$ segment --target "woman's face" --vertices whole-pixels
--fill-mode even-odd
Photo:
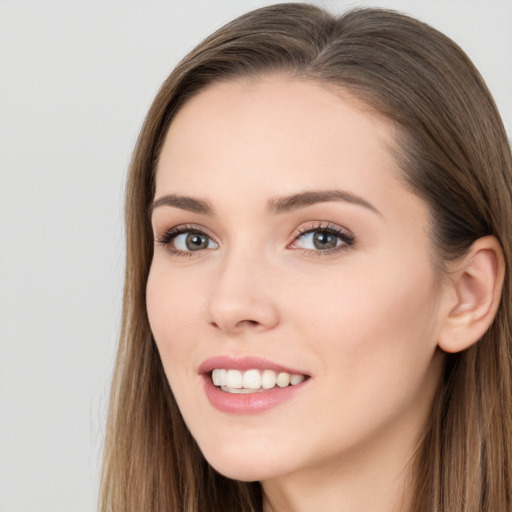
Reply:
[[[271,76],[266,79],[215,84],[189,101],[174,119],[166,138],[157,168],[155,202],[151,217],[156,245],[147,288],[148,317],[168,379],[186,424],[209,462],[222,474],[242,480],[270,480],[287,475],[320,474],[329,467],[329,474],[379,459],[383,471],[401,470],[415,448],[425,423],[440,373],[441,357],[435,345],[443,322],[444,285],[433,266],[426,204],[405,188],[389,148],[393,143],[392,125],[346,95],[335,94],[313,83]]]

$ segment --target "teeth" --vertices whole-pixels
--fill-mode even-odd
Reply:
[[[285,372],[282,372],[278,374],[277,379],[277,385],[280,387],[286,387],[290,384],[291,380],[291,376],[290,374]]]
[[[244,372],[242,382],[243,380],[243,388],[250,389],[259,389],[261,385],[261,378],[260,374],[258,370],[249,370]]]
[[[233,393],[248,393],[260,390],[266,390],[271,389],[277,386],[282,388],[291,385],[297,385],[305,380],[305,376],[298,374],[292,374],[285,372],[277,372],[267,369],[262,372],[256,369],[251,369],[244,372],[238,370],[228,369],[214,369],[211,376],[214,385],[225,391]]]
[[[264,389],[270,389],[276,386],[277,380],[276,372],[271,370],[264,370],[261,379],[261,387]]]
[[[290,384],[292,385],[296,385],[304,381],[305,377],[302,375],[291,375],[290,380]]]
[[[229,388],[239,389],[242,388],[243,380],[241,372],[237,370],[227,370],[226,381],[226,382],[225,386]]]
[[[212,379],[215,386],[225,386],[226,384],[226,377],[227,371],[224,369],[214,369],[212,373]]]

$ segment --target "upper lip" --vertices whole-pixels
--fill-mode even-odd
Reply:
[[[284,372],[292,374],[303,375],[309,376],[306,373],[300,370],[287,367],[264,358],[255,356],[247,356],[239,357],[227,355],[219,355],[207,359],[199,366],[199,373],[208,373],[216,369],[234,369],[244,371],[252,369],[269,370],[273,370],[277,372]]]

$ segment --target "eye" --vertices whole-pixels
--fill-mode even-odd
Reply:
[[[290,247],[296,249],[302,249],[319,253],[328,254],[341,250],[354,245],[355,240],[353,235],[344,229],[330,224],[320,224],[315,226],[303,228],[299,230],[299,234],[292,243]]]
[[[218,248],[218,244],[208,235],[197,228],[186,226],[178,226],[165,232],[163,236],[157,240],[158,243],[164,246],[173,254],[185,254],[190,255],[190,253],[210,249],[214,249]]]
[[[214,248],[216,244],[214,244],[212,240],[205,234],[190,232],[186,232],[179,235],[174,238],[174,247],[179,251],[196,251],[209,248]]]

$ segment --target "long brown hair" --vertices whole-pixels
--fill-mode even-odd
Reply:
[[[507,272],[497,317],[481,341],[465,351],[445,357],[445,368],[432,409],[429,424],[414,462],[415,492],[411,510],[447,512],[504,512],[512,508],[512,384],[511,361],[512,288],[508,269],[512,268],[512,157],[505,129],[489,92],[474,65],[454,42],[429,26],[404,15],[382,9],[357,9],[336,17],[319,8],[304,4],[279,4],[253,11],[224,26],[187,55],[163,84],[145,120],[130,166],[126,197],[127,255],[122,330],[111,397],[100,503],[101,512],[220,511],[261,511],[260,484],[236,482],[219,475],[207,464],[183,422],[166,379],[148,323],[145,300],[145,289],[154,246],[147,212],[154,197],[154,174],[159,152],[168,127],[180,106],[212,82],[247,77],[256,77],[276,72],[346,90],[394,122],[397,128],[396,159],[410,188],[430,206],[433,244],[439,263],[463,255],[477,238],[494,234],[503,248]]]

